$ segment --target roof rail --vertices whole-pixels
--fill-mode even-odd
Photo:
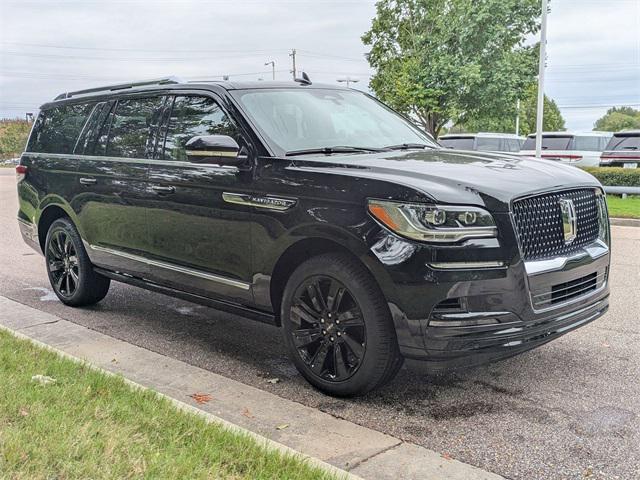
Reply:
[[[143,86],[160,85],[183,83],[183,81],[177,77],[168,77],[166,78],[155,79],[135,82],[131,82],[87,89],[69,92],[65,92],[55,97],[54,101],[71,98],[77,96],[85,95],[105,91],[114,91]]]

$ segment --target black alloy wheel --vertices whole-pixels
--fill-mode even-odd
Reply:
[[[351,292],[338,280],[323,275],[316,275],[309,278],[297,288],[288,317],[293,324],[291,331],[292,338],[301,358],[313,373],[324,380],[338,382],[346,380],[356,372],[361,364],[366,351],[366,329],[362,312]]]
[[[44,251],[47,272],[53,291],[64,304],[77,307],[95,304],[104,298],[108,292],[110,284],[110,279],[96,273],[84,247],[82,240],[74,224],[69,218],[63,217],[54,221],[49,228],[45,242]]]
[[[81,281],[77,253],[69,234],[61,229],[52,232],[51,238],[48,244],[46,254],[46,258],[52,285],[56,292],[60,295],[66,298],[71,298],[76,291]]]
[[[400,354],[394,325],[387,302],[374,278],[357,258],[343,252],[331,252],[312,257],[301,264],[292,272],[284,289],[280,312],[284,341],[290,357],[298,370],[309,383],[327,394],[344,397],[364,394],[387,383],[394,377],[402,365],[403,359]]]

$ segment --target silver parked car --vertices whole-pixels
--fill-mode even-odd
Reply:
[[[586,167],[599,166],[601,153],[603,152],[612,135],[610,132],[587,132],[583,133],[561,132],[544,132],[542,135],[542,159],[553,160],[579,167]],[[519,155],[535,157],[535,150],[536,134],[534,133],[528,136]]]
[[[508,152],[515,153],[519,152],[524,142],[524,138],[513,134],[481,132],[479,133],[449,134],[439,137],[439,143],[446,148],[458,150],[467,150],[497,152]]]

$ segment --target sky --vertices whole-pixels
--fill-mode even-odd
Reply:
[[[367,50],[360,37],[370,26],[375,10],[375,0],[0,0],[0,117],[24,117],[25,112],[37,112],[38,106],[65,91],[134,80],[173,76],[189,79],[221,79],[223,74],[239,80],[272,79],[271,66],[264,63],[275,60],[276,80],[291,79],[291,49],[297,49],[297,69],[306,71],[313,81],[327,83],[347,78],[360,80],[351,87],[367,90],[371,71],[364,57]],[[549,20],[546,94],[558,102],[569,130],[591,130],[595,121],[613,105],[628,105],[640,109],[640,0],[551,0]]]

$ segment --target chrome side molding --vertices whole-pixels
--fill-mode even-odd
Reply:
[[[285,211],[293,207],[297,202],[297,200],[291,199],[267,196],[258,196],[246,194],[227,192],[223,192],[222,197],[225,202],[235,204],[279,211]]]
[[[486,269],[502,268],[506,265],[501,261],[482,261],[480,262],[445,262],[429,263],[428,266],[435,269],[450,270],[463,270]]]
[[[245,290],[249,290],[251,286],[249,283],[213,274],[190,268],[147,258],[126,252],[95,245],[89,245],[90,249],[101,252],[117,256],[149,265],[200,278],[222,284]]]

